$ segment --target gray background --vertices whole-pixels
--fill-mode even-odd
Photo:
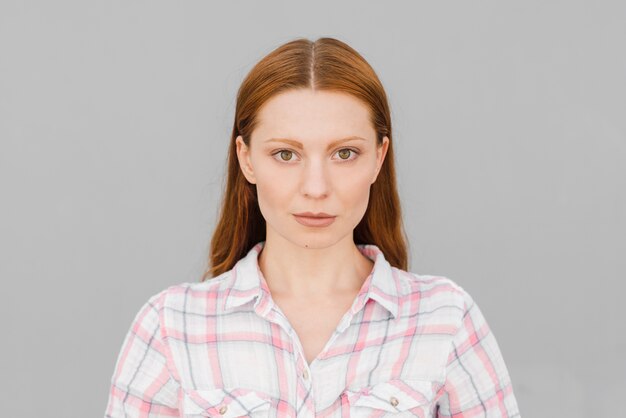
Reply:
[[[399,181],[414,273],[447,275],[468,290],[481,307],[499,343],[524,417],[612,417],[623,413],[622,397],[626,390],[626,329],[618,305],[624,293],[626,112],[626,2],[568,1],[530,2],[268,2],[1,1],[0,6],[0,253],[2,341],[0,361],[2,417],[83,417],[103,415],[114,363],[132,318],[149,296],[172,284],[200,279],[220,199],[225,158],[234,111],[236,89],[251,66],[275,47],[296,37],[335,36],[357,49],[375,68],[388,92],[392,110]]]

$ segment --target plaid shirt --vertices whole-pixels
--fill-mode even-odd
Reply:
[[[316,417],[334,418],[347,417],[520,417],[508,372],[495,338],[478,306],[467,292],[449,278],[411,273],[392,267],[376,245],[358,245],[359,250],[376,264],[321,353],[309,366],[297,335],[285,316],[273,301],[266,281],[259,269],[257,259],[265,241],[260,241],[229,271],[204,282],[176,284],[150,297],[136,315],[122,345],[113,373],[105,417],[128,417]]]

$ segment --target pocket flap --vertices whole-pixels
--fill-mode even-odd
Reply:
[[[346,390],[345,392],[349,405],[357,407],[366,407],[393,412],[404,411],[422,405],[426,405],[431,402],[434,394],[433,386],[433,382],[426,380],[421,380],[393,379],[356,390]]]
[[[266,394],[252,389],[236,388],[215,388],[211,389],[188,389],[184,390],[183,407],[184,414],[196,414],[200,416],[220,416],[226,418],[246,416],[259,411],[268,410],[271,405],[271,398]]]

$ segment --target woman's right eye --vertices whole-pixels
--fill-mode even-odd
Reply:
[[[275,156],[279,155],[278,156],[279,160],[282,161],[291,161],[293,156],[293,151],[287,150],[280,150],[273,154]]]

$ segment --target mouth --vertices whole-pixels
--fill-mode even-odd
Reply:
[[[312,213],[314,212],[302,212],[300,213],[296,213],[293,215],[298,216],[307,217],[318,218],[322,218],[335,217],[332,215],[328,214],[324,212]]]
[[[336,216],[334,216],[323,213],[314,214],[310,212],[306,212],[304,213],[294,214],[296,221],[305,226],[312,227],[324,227],[329,225],[333,223]]]

